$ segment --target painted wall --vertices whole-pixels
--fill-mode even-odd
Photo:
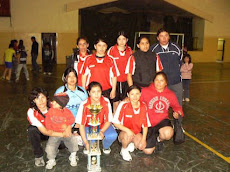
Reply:
[[[65,63],[65,56],[72,54],[72,49],[75,45],[78,34],[78,10],[69,12],[66,12],[66,3],[75,1],[73,0],[67,0],[63,1],[57,0],[41,0],[37,1],[25,0],[11,0],[11,11],[12,17],[10,18],[0,17],[0,57],[3,57],[4,50],[7,48],[11,39],[23,39],[26,47],[30,55],[31,46],[32,42],[30,41],[31,36],[35,36],[39,44],[39,51],[38,62],[41,63],[41,33],[57,33],[57,63]],[[0,58],[0,63],[1,65],[4,59]],[[31,63],[30,57],[29,55],[28,63]],[[62,36],[67,35],[69,36]]]

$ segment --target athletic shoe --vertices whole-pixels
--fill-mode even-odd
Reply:
[[[43,157],[43,156],[39,158],[35,158],[35,165],[39,167],[42,166],[46,165],[45,164]]]
[[[127,148],[129,152],[133,152],[135,150],[135,146],[133,142],[131,142],[128,146]]]
[[[48,71],[48,75],[51,75],[53,73],[49,72]]]
[[[188,102],[191,100],[189,98],[185,98],[185,101]]]
[[[78,166],[77,165],[76,152],[72,152],[69,157],[70,163],[70,165],[74,167],[74,166]]]
[[[156,148],[154,149],[158,152],[162,151],[163,150],[163,146],[164,146],[163,142],[158,142],[157,140],[156,144]]]
[[[125,161],[132,161],[132,158],[127,148],[123,149],[125,148],[121,148],[121,152],[120,153],[122,157]]]
[[[52,160],[47,161],[46,169],[52,169],[56,164],[56,163],[55,159],[50,159]]]
[[[106,154],[110,154],[111,150],[110,148],[106,149],[103,148],[103,153]]]
[[[45,72],[42,74],[46,75],[48,73]]]
[[[84,147],[83,152],[86,156],[87,155],[89,154],[89,151],[85,148]]]
[[[27,82],[28,81],[31,79],[27,78]]]

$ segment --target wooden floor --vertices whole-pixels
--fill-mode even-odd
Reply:
[[[184,128],[186,132],[186,142],[180,145],[174,145],[172,140],[165,142],[164,148],[163,152],[156,154],[146,155],[139,151],[132,152],[133,162],[127,162],[123,161],[120,155],[120,146],[117,141],[111,146],[112,151],[110,155],[102,155],[101,159],[102,163],[102,171],[107,172],[113,171],[116,172],[148,172],[153,171],[162,172],[185,171],[183,172],[211,171],[230,172],[230,76],[230,63],[225,63],[221,64],[217,63],[194,63],[193,76],[190,91],[190,96],[191,102],[182,104],[185,113],[184,122]],[[30,72],[30,81],[26,81],[22,75],[19,83],[12,82],[0,81],[0,138],[1,142],[0,147],[0,172],[27,172],[54,171],[59,172],[68,171],[87,171],[87,158],[82,152],[83,148],[81,146],[78,153],[79,161],[77,167],[70,167],[68,159],[69,153],[65,149],[60,151],[56,159],[58,163],[53,170],[47,170],[43,167],[35,167],[34,162],[34,158],[31,146],[28,140],[26,131],[28,124],[26,113],[29,107],[27,98],[31,89],[37,85],[49,90],[51,98],[55,90],[63,84],[61,78],[65,65],[56,65],[54,73],[50,76],[45,76],[41,73],[38,74]],[[0,66],[0,73],[2,76],[3,66]],[[46,142],[43,142],[43,147],[45,147]]]

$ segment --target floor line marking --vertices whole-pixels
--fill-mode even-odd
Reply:
[[[200,144],[207,149],[215,154],[222,159],[229,163],[230,163],[230,157],[226,157],[215,150],[209,146],[198,139],[190,134],[188,132],[184,131],[185,135],[187,135],[189,137],[193,140]]]

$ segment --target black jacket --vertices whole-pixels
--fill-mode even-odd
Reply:
[[[32,45],[31,54],[38,54],[38,46],[39,46],[37,42],[35,40]]]

